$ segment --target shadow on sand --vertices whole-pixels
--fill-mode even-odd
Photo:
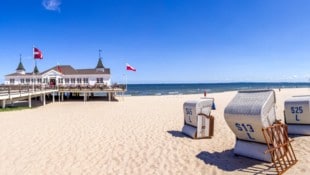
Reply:
[[[288,134],[291,139],[302,137],[309,137],[307,135],[297,134]]]
[[[262,175],[275,175],[277,174],[276,170],[273,166],[272,163],[266,162],[264,162],[257,160],[241,156],[235,155],[232,148],[229,150],[225,150],[221,152],[214,152],[212,153],[205,151],[200,152],[196,157],[201,160],[206,164],[215,166],[224,171],[231,172],[236,171],[241,173],[241,172],[249,174]],[[168,131],[166,131],[174,137],[191,139],[192,138],[184,134],[180,131],[172,130]]]
[[[168,131],[166,131],[174,137],[185,138],[190,138],[190,137],[184,134],[180,131],[172,130]]]
[[[262,162],[257,160],[248,158],[241,156],[237,156],[233,153],[233,149],[229,150],[226,150],[222,152],[215,152],[211,153],[204,151],[203,151],[196,156],[198,159],[202,160],[206,164],[217,166],[218,168],[223,170],[226,171],[237,171],[252,174],[258,175],[263,174],[277,174],[275,168],[273,168],[271,163]]]

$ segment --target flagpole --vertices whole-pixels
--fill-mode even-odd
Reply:
[[[34,62],[33,60],[34,64],[32,75],[32,92],[34,92],[34,73],[35,63],[35,59],[33,58]],[[33,46],[33,55],[34,57],[34,44]]]
[[[127,91],[127,76],[125,72],[123,75],[123,82],[125,85],[125,91]]]
[[[125,83],[126,89],[125,89],[127,92],[127,74],[125,74]]]

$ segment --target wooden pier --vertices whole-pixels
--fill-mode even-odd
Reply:
[[[39,98],[43,105],[47,104],[46,103],[46,96],[52,96],[52,101],[55,102],[55,96],[58,96],[58,101],[64,101],[64,96],[70,94],[74,94],[77,96],[83,96],[84,102],[85,102],[95,93],[106,93],[109,101],[115,98],[116,93],[122,93],[123,95],[126,90],[124,85],[116,85],[108,87],[103,85],[85,86],[46,86],[18,85],[0,85],[0,100],[2,108],[5,108],[7,104],[11,104],[17,101],[28,100],[28,105],[31,109],[32,105],[32,98]]]
[[[62,101],[63,101],[64,97],[65,94],[69,93],[74,94],[78,96],[83,96],[84,98],[84,102],[88,100],[93,94],[98,93],[106,93],[108,98],[108,101],[110,101],[116,97],[114,96],[118,93],[122,93],[123,95],[126,90],[124,85],[115,85],[111,86],[101,85],[97,84],[99,85],[88,86],[90,85],[82,86],[59,86],[57,87],[58,91],[59,94],[58,94]]]
[[[40,97],[40,99],[44,106],[46,103],[46,95],[53,94],[58,91],[57,89],[47,88],[49,87],[29,86],[31,85],[25,86],[11,86],[1,85],[0,88],[0,99],[2,108],[5,108],[8,103],[12,104],[13,103],[16,101],[28,100],[28,105],[31,109],[32,105],[32,98]]]

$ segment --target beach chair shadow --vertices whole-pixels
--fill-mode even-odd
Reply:
[[[168,131],[166,131],[174,137],[185,138],[190,138],[190,137],[184,134],[180,131],[172,130]]]
[[[292,134],[288,134],[289,137],[293,139],[293,138],[306,137],[310,137],[306,135]]]
[[[222,152],[215,152],[211,153],[204,151],[200,152],[196,157],[201,160],[206,164],[217,166],[220,169],[231,172],[236,171],[238,171],[257,175],[264,174],[277,174],[276,170],[272,166],[272,164],[271,164],[253,159],[248,158],[234,155],[233,150],[233,149],[229,150],[226,150]]]

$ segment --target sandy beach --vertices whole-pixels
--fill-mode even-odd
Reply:
[[[204,94],[186,95],[152,96],[135,96],[118,97],[119,102],[96,101],[89,101],[85,103],[81,101],[75,101],[57,102],[31,109],[19,111],[0,112],[0,175],[21,175],[68,174],[76,175],[81,174],[112,174],[159,174],[187,175],[220,174],[275,174],[272,164],[243,157],[234,156],[233,151],[235,140],[235,136],[229,128],[224,119],[224,109],[237,92],[232,92],[214,93],[207,95],[215,98],[216,110],[211,112],[215,119],[214,137],[210,139],[201,139],[195,140],[185,136],[181,132],[183,124],[183,103],[187,100],[199,99]],[[293,136],[292,146],[299,162],[284,174],[308,174],[310,170],[310,136]],[[276,89],[277,111],[278,118],[283,120],[284,101],[293,95],[310,95],[310,88],[302,89]]]

